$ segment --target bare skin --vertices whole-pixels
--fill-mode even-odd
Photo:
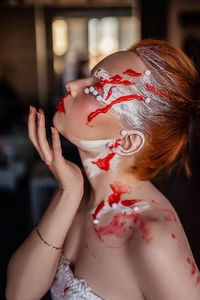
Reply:
[[[49,165],[50,169],[58,181],[59,193],[56,197],[65,199],[59,206],[58,214],[54,216],[54,211],[49,210],[42,218],[39,223],[40,228],[48,241],[55,245],[63,245],[63,255],[70,261],[76,277],[85,279],[94,293],[107,300],[121,299],[132,300],[168,300],[187,299],[198,300],[200,295],[199,273],[194,261],[191,250],[177,214],[169,202],[149,181],[142,181],[132,174],[127,173],[127,168],[132,165],[137,157],[136,152],[142,142],[141,137],[136,135],[123,137],[120,142],[121,147],[136,154],[125,157],[120,155],[118,167],[91,178],[84,169],[89,182],[83,196],[83,177],[78,167],[63,158],[59,138],[58,132],[75,144],[77,139],[82,140],[102,140],[112,138],[121,138],[120,131],[125,128],[116,112],[110,112],[95,118],[92,122],[90,127],[85,124],[88,114],[101,106],[92,95],[85,95],[83,91],[85,86],[97,83],[93,73],[99,66],[104,68],[112,75],[118,74],[122,75],[123,71],[131,67],[137,72],[143,72],[146,68],[139,58],[131,52],[121,52],[110,56],[96,66],[89,78],[69,82],[66,86],[71,92],[71,96],[65,100],[66,114],[59,112],[54,115],[53,150],[46,142],[44,112],[40,109],[40,119],[36,119],[36,111],[33,107],[29,117],[29,136],[43,161]],[[25,249],[21,246],[11,260],[8,275],[8,299],[37,299],[51,284],[61,253],[49,254],[49,259],[44,259],[48,247],[44,246],[44,251],[39,258],[34,257],[34,245],[42,243],[36,237],[34,231],[25,243]],[[91,209],[96,208],[103,198],[106,201],[112,193],[111,185],[117,182],[129,186],[129,190],[121,195],[121,200],[132,199],[138,199],[143,203],[148,203],[149,208],[141,213],[134,212],[130,217],[112,211],[102,216],[99,223],[95,225],[90,214]],[[35,288],[23,298],[23,285],[19,297],[14,298],[10,290],[14,287],[16,291],[18,282],[13,277],[14,271],[20,274],[20,267],[16,262],[17,258],[22,265],[31,260],[33,265],[38,260],[38,269],[41,262],[47,265],[51,262],[54,267],[53,271],[46,268],[46,272],[51,271],[52,275],[46,283],[38,283],[36,288],[42,291],[34,296]],[[82,160],[95,157],[95,153],[78,148]],[[22,256],[31,252],[32,256],[26,262]],[[33,276],[31,266],[27,270],[26,276]],[[59,223],[51,221],[56,217],[64,220]],[[75,193],[73,201],[68,198]],[[37,269],[37,276],[43,271]],[[68,211],[68,221],[64,222]],[[26,286],[25,278],[21,278]]]

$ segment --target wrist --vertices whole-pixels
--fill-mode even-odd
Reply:
[[[75,197],[82,198],[82,197],[84,193],[84,188],[82,187],[70,187],[64,188],[66,187],[59,186],[59,190],[62,196],[73,196],[73,198]]]

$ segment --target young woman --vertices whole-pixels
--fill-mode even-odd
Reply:
[[[174,209],[167,199],[149,181],[163,169],[170,169],[180,157],[183,161],[188,174],[188,128],[194,112],[198,106],[199,97],[197,89],[199,78],[190,60],[184,53],[165,41],[151,40],[142,40],[126,51],[118,52],[107,57],[95,66],[88,78],[68,82],[66,86],[68,93],[57,106],[58,110],[53,118],[52,139],[52,148],[47,141],[45,131],[45,117],[42,108],[37,114],[35,108],[31,107],[28,121],[29,137],[44,162],[48,165],[58,182],[58,187],[49,206],[36,227],[11,258],[8,267],[6,300],[33,300],[40,299],[51,288],[52,299],[161,300],[200,300],[200,275],[180,221]],[[60,144],[59,133],[77,146],[89,184],[87,189],[81,170],[74,164],[63,158]]]

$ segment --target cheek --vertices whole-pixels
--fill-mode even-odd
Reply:
[[[100,108],[102,108],[102,106],[96,99],[92,99],[92,97],[89,98],[81,99],[80,98],[75,100],[71,104],[70,111],[69,109],[70,119],[72,119],[82,126],[86,126],[88,115],[92,112]],[[95,125],[93,124],[88,124],[92,127],[94,127],[90,125]]]
[[[76,136],[78,138],[82,139],[86,139],[90,138],[93,139],[92,133],[97,130],[98,127],[96,123],[90,124],[86,125],[88,115],[93,111],[97,109],[102,107],[102,105],[94,99],[85,97],[83,98],[77,98],[71,102],[71,100],[65,103],[65,109],[66,113],[62,113],[58,111],[55,114],[53,118],[53,124],[62,135],[71,140],[72,136]],[[99,126],[99,119],[98,118],[97,122]]]
[[[73,136],[80,139],[87,139],[91,140],[98,139],[107,139],[112,138],[118,134],[122,128],[119,116],[115,113],[108,112],[104,114],[99,115],[90,122],[87,121],[88,115],[91,113],[104,106],[102,104],[92,97],[84,97],[80,98],[77,98],[72,101],[70,100],[65,106],[66,110],[65,114],[58,112],[54,115],[53,123],[60,133],[68,139],[71,140]]]

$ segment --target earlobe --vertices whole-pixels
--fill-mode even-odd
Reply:
[[[145,137],[143,133],[137,130],[133,130],[133,131],[128,132],[128,136],[127,134],[123,139],[121,144],[115,149],[113,149],[114,152],[120,155],[128,156],[132,155],[137,152],[140,151],[143,146],[145,142]]]

